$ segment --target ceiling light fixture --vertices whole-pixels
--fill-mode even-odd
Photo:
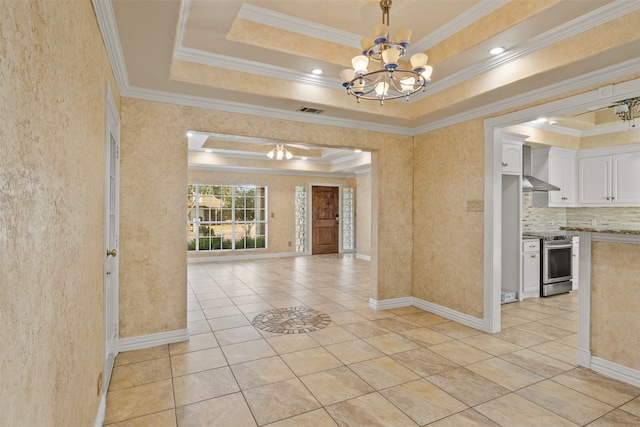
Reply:
[[[640,97],[636,97],[614,103],[614,112],[618,117],[624,121],[631,121],[636,118],[640,118]]]
[[[408,102],[410,95],[425,89],[426,84],[431,82],[432,67],[427,65],[428,57],[425,53],[416,53],[410,57],[411,69],[400,68],[398,61],[403,57],[410,43],[411,29],[401,29],[396,32],[396,41],[389,41],[389,12],[393,0],[381,0],[380,5],[382,12],[382,23],[374,26],[374,38],[365,38],[361,40],[362,54],[355,56],[352,60],[353,69],[345,69],[340,74],[341,80],[349,95],[354,95],[359,103],[360,99],[373,100],[379,100],[382,105],[385,99],[405,98]],[[380,62],[380,69],[373,71],[367,71],[370,61]]]
[[[494,47],[489,50],[489,53],[492,55],[497,55],[505,52],[506,49],[504,47],[500,46],[496,47]]]
[[[282,145],[277,143],[276,147],[267,153],[267,157],[271,159],[282,160],[286,158],[288,160],[292,158],[294,156]]]
[[[321,75],[323,72],[323,70],[319,68],[315,68],[311,70],[311,73],[315,75]]]

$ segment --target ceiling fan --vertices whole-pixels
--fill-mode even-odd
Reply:
[[[585,114],[607,109],[612,107],[614,110],[614,114],[618,117],[623,121],[632,121],[636,118],[640,118],[640,97],[633,97],[625,100],[617,101],[608,106],[584,112],[575,115],[572,117],[576,117]],[[632,127],[635,127],[635,124],[632,124]]]

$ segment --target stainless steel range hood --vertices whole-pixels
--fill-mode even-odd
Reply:
[[[523,145],[522,149],[523,153],[523,165],[522,188],[522,192],[537,192],[560,191],[560,188],[535,177],[531,175],[532,167],[531,147]]]

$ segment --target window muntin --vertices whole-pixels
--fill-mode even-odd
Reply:
[[[188,224],[187,239],[187,251],[212,251],[262,249],[267,248],[267,187],[251,185],[230,185],[188,184],[188,193],[187,220]]]

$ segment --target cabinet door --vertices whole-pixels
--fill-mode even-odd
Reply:
[[[522,147],[520,143],[503,142],[502,147],[502,173],[511,174],[520,174],[522,167]]]
[[[559,187],[561,191],[549,191],[549,206],[567,206],[574,205],[576,200],[575,193],[575,163],[573,158],[550,155],[548,160],[549,174],[549,183]]]
[[[611,185],[611,156],[600,156],[598,157],[591,157],[579,159],[578,166],[578,189],[579,193],[578,198],[578,202],[582,204],[605,205],[610,205],[611,195],[610,191]]]
[[[540,289],[540,258],[539,253],[523,253],[523,289],[524,293],[534,293]]]
[[[632,153],[621,154],[612,156],[612,203],[617,204],[640,204],[640,152],[634,152]]]

